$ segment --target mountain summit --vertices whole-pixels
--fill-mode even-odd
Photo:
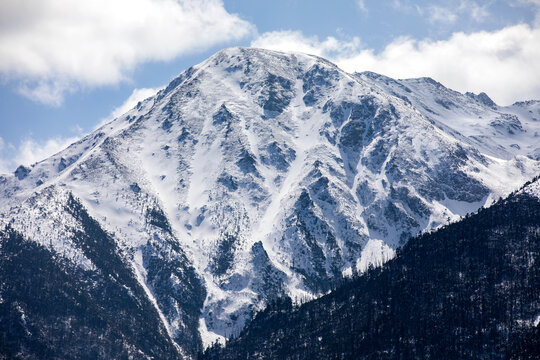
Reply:
[[[381,263],[394,256],[394,249],[418,233],[448,223],[512,191],[540,170],[538,139],[540,131],[540,102],[528,102],[500,108],[486,96],[456,93],[431,79],[394,80],[374,73],[348,74],[324,59],[315,56],[247,48],[227,48],[181,74],[156,95],[139,103],[135,108],[48,159],[28,167],[20,166],[13,175],[0,176],[0,229],[4,228],[2,241],[14,247],[2,247],[0,256],[9,259],[22,243],[27,251],[50,254],[49,266],[76,279],[83,292],[98,287],[122,295],[147,315],[111,330],[111,348],[130,354],[193,356],[205,344],[236,334],[263,303],[283,295],[300,298],[316,297],[328,291],[338,279]],[[77,312],[50,320],[13,291],[11,299],[3,293],[4,305],[10,302],[13,318],[26,319],[21,331],[31,330],[32,313],[50,325],[78,316]],[[129,329],[154,318],[157,336],[171,348],[132,340]],[[94,289],[83,301],[88,304],[104,304]],[[80,290],[62,293],[78,304]]]

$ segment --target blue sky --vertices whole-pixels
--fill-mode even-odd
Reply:
[[[19,163],[30,164],[54,153],[70,142],[91,131],[99,124],[119,114],[142,97],[148,96],[191,65],[198,63],[223,47],[240,45],[309,52],[329,58],[347,71],[374,71],[397,78],[430,76],[459,91],[485,91],[503,106],[521,99],[540,98],[540,0],[515,0],[421,1],[399,0],[380,1],[338,0],[334,1],[292,0],[288,1],[234,0],[97,0],[86,2],[71,0],[1,0],[0,5],[0,172],[13,171]]]

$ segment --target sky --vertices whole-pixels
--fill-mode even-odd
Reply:
[[[325,57],[347,71],[373,71],[395,78],[429,76],[458,92],[485,92],[500,105],[509,105],[516,101],[540,98],[540,0],[441,0],[423,1],[401,0],[339,0],[329,1],[307,0],[99,0],[88,1],[67,0],[0,0],[0,173],[11,172],[20,164],[29,165],[50,156],[99,126],[128,110],[140,100],[152,95],[186,69],[202,61],[221,49],[230,46],[250,46],[287,51],[300,51]]]

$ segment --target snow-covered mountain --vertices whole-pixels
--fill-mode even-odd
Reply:
[[[109,248],[142,289],[138,296],[152,306],[168,340],[173,341],[178,353],[190,357],[197,351],[200,333],[205,344],[238,332],[248,318],[268,300],[283,295],[310,298],[328,291],[336,279],[392,258],[395,248],[417,233],[453,221],[511,191],[540,171],[540,102],[517,103],[506,108],[495,105],[486,94],[459,94],[430,79],[395,80],[371,73],[349,74],[318,56],[244,48],[228,48],[184,72],[158,94],[54,156],[29,167],[20,166],[12,175],[0,176],[0,227],[15,231],[86,272],[102,273],[100,258],[108,255],[91,253],[85,232],[89,218],[115,242]]]

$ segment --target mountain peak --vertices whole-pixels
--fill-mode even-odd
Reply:
[[[477,94],[470,92],[466,92],[465,95],[491,108],[495,109],[497,108],[497,104],[484,92]]]

